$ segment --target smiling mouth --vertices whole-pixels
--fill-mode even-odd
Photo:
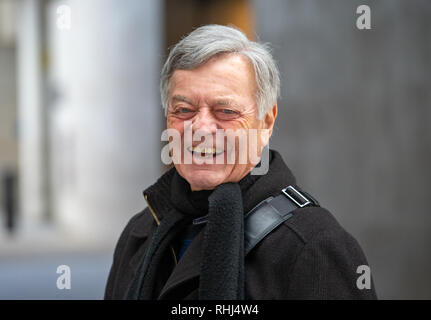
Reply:
[[[199,147],[190,147],[186,149],[193,154],[201,157],[214,157],[224,153],[224,150],[222,149],[217,149],[213,147],[203,147],[205,148]]]

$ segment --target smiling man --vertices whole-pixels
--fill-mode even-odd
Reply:
[[[258,132],[259,142],[264,136],[260,132],[265,129],[271,132],[277,112],[277,107],[275,102],[260,120],[255,94],[257,90],[253,67],[245,56],[234,53],[226,53],[211,58],[203,64],[191,70],[175,70],[170,79],[167,108],[167,127],[180,133],[182,143],[181,148],[175,148],[175,153],[185,150],[175,167],[178,172],[190,185],[192,191],[205,190],[211,190],[223,183],[230,182],[237,182],[247,175],[254,166],[248,154],[252,147],[242,151],[245,156],[246,161],[240,161],[240,152],[239,141],[246,141],[246,147],[249,146],[247,134],[251,128]],[[242,139],[226,139],[226,147],[224,141],[224,136],[231,137],[234,132],[241,132]],[[187,130],[191,133],[190,137],[202,137],[203,142],[183,138]],[[188,164],[185,159],[188,150],[196,162]],[[225,135],[217,135],[217,130],[225,133]],[[278,78],[274,89],[278,90]],[[258,145],[267,145],[267,140]],[[274,77],[278,77],[274,69]],[[211,161],[206,161],[209,155]],[[202,159],[198,161],[203,152]],[[189,145],[184,149],[184,144]]]
[[[161,76],[161,98],[167,120],[167,130],[177,138],[168,147],[174,166],[143,192],[149,206],[131,219],[121,235],[116,247],[105,293],[105,299],[370,299],[377,298],[370,275],[355,273],[367,266],[366,258],[356,240],[343,229],[326,209],[321,208],[316,200],[299,188],[293,175],[277,151],[267,149],[277,115],[277,100],[279,93],[279,77],[276,65],[266,46],[248,40],[244,34],[235,28],[216,25],[199,27],[172,48],[163,68]],[[256,168],[266,166],[263,174],[256,174]]]

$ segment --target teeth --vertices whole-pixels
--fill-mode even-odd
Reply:
[[[223,152],[223,150],[219,150],[215,148],[211,147],[203,147],[205,148],[197,147],[191,147],[187,149],[191,152],[193,152],[203,154],[207,154],[205,155],[212,154],[219,154]]]

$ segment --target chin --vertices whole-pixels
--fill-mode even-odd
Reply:
[[[188,181],[194,191],[203,190],[211,190],[215,188],[225,180],[225,172],[220,172],[209,170],[202,170],[196,169],[198,170],[187,170],[184,175],[180,173],[184,178],[184,179]]]

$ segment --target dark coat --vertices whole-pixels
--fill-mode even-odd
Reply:
[[[265,237],[245,258],[245,299],[376,299],[373,281],[371,289],[357,289],[357,279],[361,274],[356,273],[358,266],[368,264],[363,252],[355,239],[341,227],[330,212],[320,207],[307,207],[294,210],[293,216]],[[122,233],[116,246],[113,261],[105,291],[105,299],[123,299],[132,279],[159,222],[169,210],[169,184],[173,173],[172,168],[144,193],[149,207],[132,217]],[[180,260],[176,264],[172,251],[179,249],[175,245],[167,253],[158,275],[156,286],[156,296],[160,299],[197,299],[198,291],[203,230],[194,239]],[[246,211],[270,195],[277,196],[283,183],[295,184],[295,179],[276,151],[273,157],[279,162],[276,168],[270,168],[277,173],[270,179],[258,179],[254,184],[253,200],[248,199],[248,205],[244,207]]]

